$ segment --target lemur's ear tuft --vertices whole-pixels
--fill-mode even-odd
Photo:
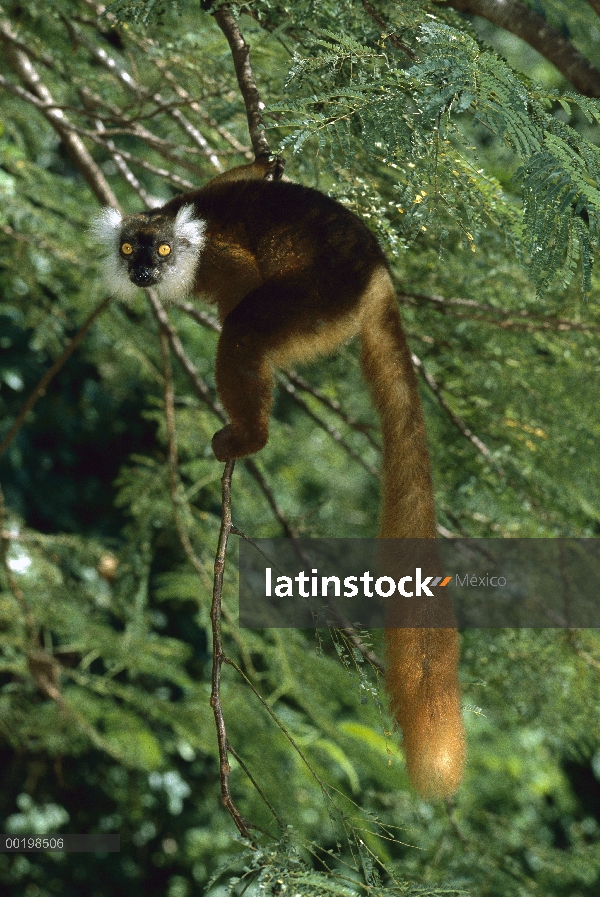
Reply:
[[[94,218],[90,226],[90,230],[94,238],[106,248],[110,252],[114,247],[115,242],[119,237],[122,220],[122,216],[119,211],[111,207],[107,207]]]
[[[199,248],[203,245],[206,226],[205,222],[194,217],[195,213],[193,204],[186,204],[180,208],[175,218],[174,225],[174,233],[177,240],[185,240],[193,246]]]

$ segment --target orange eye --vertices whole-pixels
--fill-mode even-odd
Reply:
[[[133,249],[132,245],[128,242],[123,242],[125,243],[122,243],[120,248],[122,253],[127,256],[132,254],[133,253]]]
[[[171,247],[166,243],[161,243],[158,248],[158,254],[162,257],[168,256],[171,252]]]

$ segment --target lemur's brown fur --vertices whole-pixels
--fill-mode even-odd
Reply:
[[[260,450],[267,443],[273,384],[272,365],[283,365],[331,351],[357,332],[362,340],[361,364],[383,429],[383,500],[380,536],[390,538],[436,538],[436,525],[429,460],[420,399],[387,262],[374,236],[353,213],[318,191],[281,179],[277,162],[264,160],[223,173],[199,190],[173,198],[161,208],[122,220],[118,240],[127,242],[129,274],[134,273],[138,240],[168,241],[177,213],[188,205],[205,225],[190,292],[216,304],[222,325],[216,360],[217,390],[231,422],[213,436],[212,446],[219,461],[244,457]],[[386,631],[388,665],[386,683],[394,715],[402,728],[409,776],[421,795],[442,796],[455,792],[461,780],[465,751],[457,674],[458,638],[455,629],[394,628]]]

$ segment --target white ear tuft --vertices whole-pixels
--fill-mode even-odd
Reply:
[[[180,239],[187,240],[191,245],[200,249],[204,243],[204,234],[206,227],[205,221],[193,217],[195,212],[193,204],[185,204],[178,212],[175,218],[174,227],[174,231],[176,239]]]
[[[119,235],[122,221],[122,216],[120,212],[113,208],[107,207],[92,221],[90,229],[94,237],[105,246],[108,251],[112,250]]]

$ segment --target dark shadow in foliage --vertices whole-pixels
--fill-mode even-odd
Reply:
[[[147,404],[147,394],[139,387],[133,387],[126,401],[120,401],[102,387],[100,375],[95,366],[78,356],[71,359],[50,385],[45,395],[38,401],[33,418],[22,427],[14,444],[0,461],[0,472],[7,504],[24,518],[28,526],[45,533],[60,531],[81,533],[103,537],[117,537],[126,519],[115,503],[113,483],[120,469],[132,453],[149,452],[156,444],[156,425],[144,419],[142,413]],[[31,331],[21,330],[9,318],[1,317],[0,326],[4,339],[0,372],[11,371],[23,379],[23,388],[18,391],[1,382],[0,387],[0,410],[5,426],[13,420],[27,396],[52,361],[45,353],[33,354],[30,349]]]

